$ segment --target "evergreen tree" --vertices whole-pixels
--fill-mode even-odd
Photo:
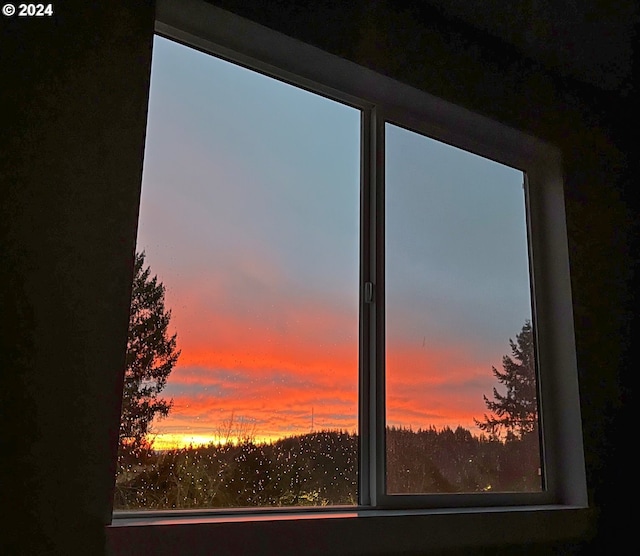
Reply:
[[[486,405],[491,413],[488,417],[485,413],[483,421],[475,420],[477,426],[482,430],[489,433],[490,438],[510,440],[522,439],[532,433],[537,433],[538,427],[538,412],[533,337],[531,322],[526,321],[521,331],[516,337],[516,341],[509,340],[512,353],[511,357],[506,354],[503,358],[503,372],[492,366],[493,373],[497,380],[506,387],[506,395],[501,395],[494,386],[493,391],[494,402],[483,396]]]
[[[176,334],[169,336],[168,329],[172,311],[165,309],[164,301],[165,289],[163,284],[157,280],[157,276],[151,277],[150,267],[144,265],[145,253],[136,253],[127,345],[126,363],[121,420],[119,435],[120,449],[133,451],[148,446],[146,436],[149,431],[152,420],[157,416],[167,416],[172,406],[172,401],[158,397],[166,385],[167,379],[178,359],[180,353],[176,348]]]

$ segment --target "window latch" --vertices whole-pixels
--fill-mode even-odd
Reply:
[[[364,302],[367,303],[373,303],[373,297],[374,293],[373,284],[370,282],[365,282],[364,287]]]

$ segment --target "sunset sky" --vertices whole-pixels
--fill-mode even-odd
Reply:
[[[146,251],[146,262],[166,287],[166,306],[172,310],[171,330],[177,333],[181,356],[163,394],[175,402],[169,417],[154,423],[157,448],[216,440],[230,431],[251,434],[260,440],[324,429],[357,430],[359,201],[360,111],[293,87],[158,37],[155,41],[137,250]],[[473,417],[482,417],[485,407],[482,396],[496,385],[490,369],[509,351],[508,338],[516,336],[530,312],[522,173],[387,124],[387,138],[387,418],[389,424],[417,427],[459,425],[474,429]]]

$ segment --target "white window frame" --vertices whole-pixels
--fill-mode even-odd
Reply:
[[[148,542],[151,530],[156,535],[192,535],[195,526],[203,544],[210,535],[231,535],[231,539],[266,530],[268,535],[292,534],[309,529],[311,534],[339,535],[344,528],[364,554],[370,542],[372,552],[384,546],[384,540],[376,540],[381,531],[404,536],[403,549],[442,548],[500,542],[520,542],[524,538],[543,542],[579,536],[586,527],[585,509],[588,505],[583,451],[564,202],[561,158],[559,150],[535,138],[301,42],[241,18],[199,0],[157,0],[156,33],[170,39],[356,107],[362,110],[361,219],[359,433],[360,439],[359,504],[356,508],[213,510],[169,512],[116,512],[107,533],[113,554],[132,554],[137,542]],[[385,495],[384,487],[385,444],[384,345],[384,233],[384,125],[387,121],[523,171],[525,177],[534,319],[539,371],[540,413],[543,435],[545,490],[538,493],[489,493],[406,495]],[[304,540],[278,549],[281,554],[308,552]],[[374,283],[374,303],[364,300],[364,283]],[[349,553],[349,543],[341,547],[333,546],[328,553]]]

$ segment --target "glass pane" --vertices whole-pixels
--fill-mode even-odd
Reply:
[[[210,508],[357,504],[358,295],[360,111],[158,37],[155,41],[137,252],[143,254],[132,304],[138,320],[131,326],[115,509]]]
[[[386,433],[387,489],[388,494],[515,491],[541,491],[540,457],[524,191],[522,172],[386,123]]]

